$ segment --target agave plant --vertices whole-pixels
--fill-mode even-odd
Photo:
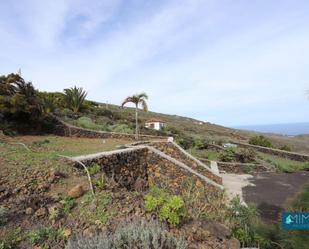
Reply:
[[[138,117],[138,109],[139,105],[141,105],[144,111],[148,111],[148,107],[146,101],[148,98],[148,97],[146,93],[139,93],[141,94],[136,94],[132,96],[128,96],[122,103],[121,106],[124,107],[127,103],[131,103],[135,104],[135,112],[136,130],[136,139],[140,138],[139,137]]]
[[[75,86],[72,88],[64,89],[65,99],[67,106],[70,109],[74,112],[76,113],[79,112],[84,102],[87,95],[87,92],[82,89],[84,88],[80,88]]]

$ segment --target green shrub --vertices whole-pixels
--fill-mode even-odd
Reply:
[[[250,137],[249,144],[261,146],[265,147],[272,148],[273,146],[270,140],[267,138],[261,135],[259,136],[255,136],[251,138]]]
[[[145,208],[147,211],[155,213],[162,221],[167,221],[170,225],[175,225],[179,224],[181,220],[185,215],[184,201],[183,200],[180,196],[174,195],[172,196],[162,190],[155,188],[150,193],[145,196]]]
[[[47,139],[43,139],[45,140],[35,141],[31,144],[38,146],[41,146],[47,144],[49,144],[51,142]]]
[[[293,200],[291,205],[291,209],[298,212],[305,212],[309,211],[308,207],[309,201],[309,184],[306,184],[303,189],[301,193]]]
[[[240,149],[240,150],[236,152],[236,160],[240,162],[245,163],[254,162],[255,160],[256,155],[257,155],[255,151],[251,148],[247,149]]]
[[[208,147],[209,142],[205,139],[197,139],[195,140],[194,141],[194,145],[196,149],[200,150],[207,149]]]
[[[88,170],[90,175],[94,175],[98,173],[99,171],[100,173],[101,167],[97,164],[94,163],[92,164],[88,167]]]
[[[74,198],[67,196],[60,202],[63,204],[63,210],[65,214],[69,214],[71,210],[76,204],[76,200]]]
[[[126,133],[133,134],[134,131],[126,124],[116,124],[114,125],[113,125],[109,127],[111,131],[121,133]]]
[[[16,248],[18,244],[23,238],[22,234],[21,233],[21,228],[17,228],[9,233],[5,238],[0,238],[0,249],[12,249]]]
[[[81,203],[78,208],[79,208],[80,214],[80,218],[88,223],[99,225],[105,224],[108,221],[109,217],[115,214],[115,212],[111,210],[108,210],[108,206],[113,202],[112,194],[108,192],[103,191],[101,192],[97,192],[94,197],[89,193],[83,196]],[[93,205],[97,208],[93,209],[89,209],[89,205]]]
[[[106,179],[104,175],[102,174],[100,178],[95,181],[95,186],[101,190],[103,190],[105,188],[106,184]]]
[[[113,115],[114,116],[112,111],[108,109],[104,108],[100,108],[102,107],[99,108],[95,110],[95,114],[98,116],[104,116],[110,119],[113,119]]]
[[[87,117],[81,117],[76,121],[76,125],[83,128],[87,129],[98,130],[104,130],[105,127],[103,125],[99,125],[94,123],[91,118]]]
[[[278,149],[287,151],[291,152],[292,151],[291,147],[287,146],[289,145],[286,145],[282,146]]]
[[[191,148],[194,147],[194,139],[192,137],[183,135],[180,137],[176,137],[176,141],[182,148],[186,150]]]
[[[233,225],[233,235],[243,243],[246,245],[253,245],[256,241],[256,237],[253,229],[252,226],[254,224],[258,221],[258,214],[255,205],[251,204],[250,203],[247,207],[242,203],[241,202],[239,197],[238,196],[233,199],[232,199],[230,208],[231,214],[231,222]]]
[[[225,162],[231,162],[235,160],[236,156],[236,152],[234,148],[226,148],[221,152],[220,152],[219,156],[219,160]]]
[[[12,124],[8,122],[7,121],[0,118],[0,131],[2,131],[4,135],[13,136],[17,134],[17,133]]]
[[[74,114],[72,110],[67,108],[64,108],[62,111],[62,112],[65,116],[72,117],[73,117]]]
[[[61,229],[55,229],[51,227],[42,227],[38,229],[30,232],[27,236],[29,243],[34,246],[42,243],[47,240],[50,242],[53,241],[57,240],[61,240],[65,238],[64,234],[64,230],[60,228]]]
[[[252,168],[254,167],[250,165],[246,165],[246,167],[245,165],[243,169],[244,173],[249,174],[251,174],[254,168]]]
[[[173,126],[169,125],[168,125],[164,127],[164,131],[167,132],[168,135],[172,135],[174,136],[181,135],[182,133],[179,129]]]
[[[5,207],[1,206],[0,207],[0,225],[4,225],[8,220],[8,216],[9,212],[8,211]]]
[[[149,248],[150,249],[186,249],[187,247],[186,243],[183,239],[179,239],[174,237],[170,234],[156,221],[152,221],[148,222],[144,220],[135,220],[132,222],[119,224],[114,233],[110,234],[105,233],[97,235],[91,238],[86,238],[74,236],[71,238],[65,248],[68,249],[94,249],[98,248],[103,249],[122,249],[126,248],[143,249]]]

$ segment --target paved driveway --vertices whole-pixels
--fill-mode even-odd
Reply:
[[[309,183],[309,170],[304,172],[286,173],[261,173],[249,179],[250,184],[242,188],[242,196],[246,203],[252,202],[256,204],[261,214],[261,218],[267,221],[276,221],[280,219],[280,215],[284,208],[287,201],[292,198],[301,191],[304,184]]]

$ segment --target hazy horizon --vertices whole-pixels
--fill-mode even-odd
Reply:
[[[150,110],[161,113],[176,114],[231,127],[242,124],[309,122],[309,102],[306,92],[309,88],[309,29],[309,2],[304,0],[288,1],[274,1],[258,0],[252,1],[232,0],[153,1],[95,0],[90,2],[82,0],[48,0],[44,1],[28,0],[0,1],[1,14],[0,19],[0,75],[16,72],[21,68],[24,79],[33,81],[35,87],[43,91],[61,91],[65,88],[77,85],[88,91],[88,98],[96,101],[118,104],[128,95],[143,91],[148,93]]]
[[[234,128],[252,131],[263,132],[268,133],[272,133],[284,135],[293,135],[291,136],[298,135],[305,135],[309,134],[309,122],[301,122],[297,123],[289,123],[269,124],[250,125],[236,126],[231,127]]]

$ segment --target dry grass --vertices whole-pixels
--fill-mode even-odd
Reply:
[[[52,168],[61,170],[65,172],[67,170],[67,166],[59,155],[72,156],[94,153],[116,149],[117,144],[118,145],[129,143],[127,140],[109,139],[104,140],[100,139],[78,138],[53,136],[50,135],[46,136],[19,136],[12,138],[5,138],[5,140],[0,140],[0,166],[1,170],[0,175],[9,176],[15,178],[22,174],[26,170],[30,169],[49,170]],[[28,151],[25,146],[30,149]],[[24,144],[24,146],[18,143]]]

